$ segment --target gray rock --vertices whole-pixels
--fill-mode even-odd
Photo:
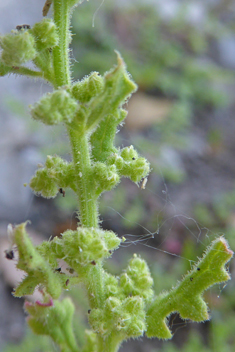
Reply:
[[[235,36],[229,35],[225,36],[224,35],[222,39],[218,41],[218,49],[219,57],[221,64],[231,69],[235,69]]]

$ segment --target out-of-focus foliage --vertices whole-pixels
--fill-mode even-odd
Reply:
[[[3,352],[17,352],[21,351],[28,352],[40,352],[53,351],[57,352],[58,351],[55,347],[52,341],[46,336],[39,336],[34,334],[30,331],[28,331],[25,337],[21,343],[16,345],[17,344],[10,344],[5,348]]]
[[[178,117],[184,125],[184,116],[189,116],[191,108],[196,104],[203,105],[218,106],[226,101],[226,96],[219,90],[221,82],[229,78],[229,72],[219,67],[208,55],[210,44],[221,32],[220,25],[214,17],[210,18],[198,28],[188,20],[184,2],[172,20],[162,18],[158,12],[157,5],[146,5],[141,2],[123,7],[105,2],[96,16],[97,3],[91,1],[88,6],[81,7],[74,17],[73,28],[76,34],[74,42],[74,55],[78,61],[74,67],[75,75],[80,77],[92,70],[96,70],[102,73],[114,60],[113,49],[121,50],[134,79],[141,89],[154,90],[175,100],[177,104],[173,111],[177,109],[174,120]],[[176,121],[178,126],[180,121]]]

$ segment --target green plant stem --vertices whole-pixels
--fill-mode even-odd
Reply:
[[[99,336],[98,337],[98,347],[97,351],[100,352],[117,352],[119,348],[120,344],[122,340],[116,333],[111,333],[108,337],[104,339],[103,337]]]
[[[71,80],[70,73],[69,48],[70,38],[69,25],[70,27],[70,7],[67,0],[53,0],[54,14],[54,21],[56,25],[58,31],[59,39],[59,43],[53,50],[53,62],[55,77],[55,88],[65,85],[70,85]]]
[[[95,191],[95,186],[92,177],[92,168],[90,154],[90,149],[88,139],[88,135],[84,129],[71,125],[67,129],[70,140],[73,158],[75,173],[75,180],[76,192],[78,196],[79,210],[79,216],[82,226],[87,227],[93,227],[97,228],[99,223],[97,204],[97,197]],[[71,80],[70,76],[68,51],[69,41],[69,21],[70,9],[67,4],[67,0],[54,0],[54,20],[57,27],[60,40],[58,45],[53,50],[53,63],[55,79],[54,82],[55,88],[65,85],[70,85]],[[86,285],[88,292],[91,308],[102,308],[104,301],[103,270],[101,261],[92,267],[88,276]],[[112,334],[105,339],[99,335],[99,341],[98,352],[117,352],[121,340],[116,335]]]
[[[76,190],[78,197],[80,217],[80,220],[83,226],[90,227],[98,227],[98,222],[97,199],[95,195],[94,189],[90,175],[91,171],[90,155],[88,141],[85,131],[78,131],[73,125],[68,131],[70,138],[74,164],[76,175]],[[70,39],[69,26],[70,7],[67,0],[54,0],[53,4],[54,6],[54,21],[57,27],[59,36],[59,44],[53,49],[53,62],[55,77],[55,88],[65,85],[69,85],[71,80],[69,66],[69,52],[68,48]]]
[[[42,54],[37,56],[34,60],[34,64],[39,68],[40,68],[43,73],[43,78],[52,83],[53,85],[54,83],[54,78],[52,73],[51,66],[50,55],[47,55],[50,53],[42,53]]]
[[[91,166],[89,146],[88,142],[88,138],[84,132],[76,129],[72,127],[68,129],[71,145],[74,165],[76,177],[76,189],[78,197],[79,206],[80,220],[83,226],[88,227],[98,227],[98,221],[97,198],[95,192],[94,186],[93,182],[91,178]]]
[[[103,273],[102,262],[97,262],[95,266],[92,267],[89,273],[87,280],[87,285],[86,283],[87,290],[89,294],[89,301],[91,309],[95,308],[99,308],[102,309],[104,304],[104,292],[103,277]]]
[[[62,346],[61,351],[62,352],[78,352],[79,350],[76,341],[74,337],[75,336],[71,334],[70,331],[64,331],[63,327],[62,326],[61,333],[62,331],[66,342],[66,344],[67,346],[63,348]]]
[[[21,66],[19,67],[11,67],[11,70],[10,68],[9,73],[12,73],[20,75],[24,75],[37,78],[39,77],[43,78],[46,76],[41,72],[32,70],[26,67]]]

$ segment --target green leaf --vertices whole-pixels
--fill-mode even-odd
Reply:
[[[6,66],[0,59],[0,76],[3,76],[9,73],[10,73],[12,68],[8,66]]]
[[[117,126],[124,120],[127,115],[127,111],[123,109],[118,109],[111,114],[107,115],[100,123],[96,130],[92,134],[90,140],[92,147],[92,155],[95,160],[105,162],[112,152],[116,154],[117,150],[114,146],[114,141],[117,131]]]
[[[33,293],[35,286],[41,284],[45,288],[46,292],[54,298],[58,298],[61,294],[62,286],[61,280],[58,273],[54,273],[48,262],[44,259],[33,245],[25,229],[27,223],[23,223],[16,226],[14,230],[14,241],[17,246],[18,251],[19,255],[19,259],[16,267],[26,272],[28,275],[15,290],[14,296],[19,297]]]
[[[126,70],[124,62],[119,53],[117,53],[117,57],[118,61],[117,66],[113,69],[105,74],[104,81],[104,89],[101,94],[91,100],[89,104],[89,110],[90,112],[87,119],[87,131],[93,130],[100,122],[101,120],[105,118],[109,115],[115,114],[117,110],[125,101],[137,88],[136,84],[132,81],[129,75]]]
[[[230,280],[230,276],[225,267],[225,264],[232,258],[233,254],[224,238],[220,237],[212,242],[211,246],[206,251],[203,257],[175,288],[156,297],[149,307],[147,313],[147,321],[148,328],[146,333],[148,337],[156,337],[164,339],[168,339],[172,337],[172,335],[167,325],[167,317],[174,312],[178,312],[183,319],[190,319],[197,322],[209,320],[208,309],[206,304],[202,297],[202,293],[214,284],[223,282]]]
[[[74,310],[74,306],[72,302],[69,298],[66,298],[62,301],[55,301],[48,304],[41,304],[37,301],[34,305],[26,301],[25,308],[30,315],[27,320],[29,325],[34,333],[41,335],[48,335],[60,346],[62,351],[78,352],[78,349],[73,332],[72,321]]]

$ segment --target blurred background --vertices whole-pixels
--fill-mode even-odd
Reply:
[[[71,51],[74,78],[79,79],[95,70],[102,74],[116,63],[115,48],[121,53],[139,89],[128,103],[129,113],[125,124],[116,137],[117,145],[124,146],[132,145],[151,162],[152,171],[144,190],[126,179],[114,190],[105,194],[100,201],[100,209],[103,227],[114,231],[127,239],[125,246],[116,252],[107,264],[111,272],[118,274],[125,268],[132,253],[138,252],[148,261],[155,283],[155,292],[171,288],[201,255],[208,244],[219,234],[224,234],[229,241],[231,248],[235,251],[235,102],[235,0],[122,0],[82,2],[73,15],[73,41]],[[28,105],[35,102],[52,88],[42,82],[20,77],[1,77],[0,86],[0,293],[0,350],[6,352],[42,352],[57,351],[55,346],[45,338],[34,336],[27,330],[23,308],[23,299],[14,299],[10,293],[22,274],[14,269],[14,261],[7,261],[4,257],[4,250],[9,246],[6,231],[8,223],[17,223],[30,220],[29,231],[35,243],[59,234],[68,228],[76,228],[76,203],[69,191],[53,200],[47,200],[34,196],[29,188],[24,186],[31,178],[39,163],[44,163],[47,154],[58,154],[69,160],[70,156],[67,137],[62,127],[46,127],[30,119]],[[226,285],[217,286],[207,291],[205,296],[210,308],[212,321],[198,324],[181,320],[177,314],[171,315],[169,323],[175,334],[172,340],[165,342],[143,338],[136,341],[125,342],[120,351],[155,352],[199,351],[204,352],[231,352],[235,350],[235,303],[234,262],[229,265],[233,279]],[[21,24],[33,24],[41,19],[44,0],[33,2],[26,0],[0,0],[0,33],[4,34]],[[87,304],[82,289],[76,288],[69,292],[75,302],[77,311],[74,322],[78,340],[83,341],[81,325],[86,325]]]

